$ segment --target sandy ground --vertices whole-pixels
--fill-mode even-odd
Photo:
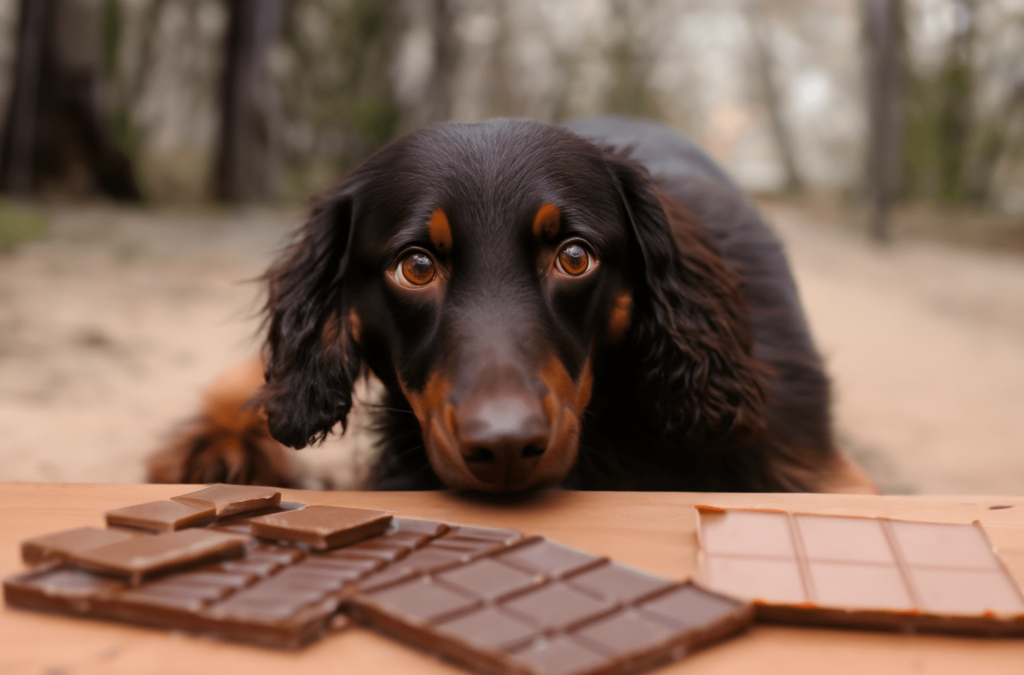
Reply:
[[[64,206],[52,209],[51,236],[0,253],[0,481],[140,481],[145,456],[160,444],[177,422],[193,414],[201,389],[226,367],[251,355],[257,347],[259,286],[243,281],[261,273],[300,214],[268,210],[171,212]],[[769,205],[766,209],[790,251],[814,331],[835,381],[836,415],[841,441],[887,492],[1021,494],[1024,490],[1024,258],[974,252],[933,243],[902,241],[884,250],[873,247],[854,234],[825,226],[792,205]],[[296,453],[311,473],[311,485],[349,486],[367,460],[368,437],[357,433],[354,439]]]

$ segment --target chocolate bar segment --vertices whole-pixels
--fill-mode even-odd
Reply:
[[[979,524],[938,524],[876,519],[710,509],[699,509],[700,579],[711,589],[757,602],[759,616],[773,620],[806,623],[825,623],[905,630],[914,629],[1005,635],[1024,635],[1024,596],[1002,566]]]
[[[310,506],[305,509],[256,517],[251,521],[252,533],[258,537],[304,543],[315,549],[325,550],[342,546],[382,533],[386,530],[392,518],[388,512],[328,506]]]
[[[32,566],[46,563],[64,561],[80,552],[132,539],[135,535],[125,531],[84,527],[28,539],[22,543],[22,558],[25,563]]]
[[[216,517],[223,518],[280,505],[281,495],[280,490],[258,486],[251,486],[216,484],[203,489],[183,495],[170,498],[174,501],[199,508],[214,508]]]
[[[72,560],[75,565],[86,569],[99,571],[128,579],[134,585],[149,577],[192,565],[223,559],[243,556],[247,539],[233,535],[198,529],[137,538],[79,552]]]
[[[115,509],[105,513],[107,526],[124,527],[153,532],[170,532],[187,527],[207,524],[215,518],[215,508],[211,506],[197,506],[168,500],[164,500]]]
[[[619,675],[680,658],[693,649],[741,629],[754,618],[752,606],[687,584],[680,584],[631,569],[542,538],[531,538],[508,547],[478,552],[467,562],[458,562],[390,579],[394,566],[360,584],[357,592],[343,602],[352,617],[398,638],[482,673],[565,673],[593,675]],[[409,557],[443,546],[443,535]]]

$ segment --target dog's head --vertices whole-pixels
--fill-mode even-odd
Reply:
[[[635,342],[640,396],[648,397],[656,427],[668,434],[738,436],[760,423],[763,400],[739,297],[728,271],[700,234],[677,242],[671,234],[664,203],[643,170],[563,129],[530,122],[501,120],[474,125],[448,124],[425,129],[388,145],[320,200],[294,244],[270,272],[267,385],[263,397],[272,435],[283,443],[300,448],[321,438],[350,410],[353,383],[365,362],[392,392],[402,392],[417,417],[430,463],[442,482],[458,490],[509,491],[558,484],[575,462],[584,417],[594,386],[594,356],[627,339]]]

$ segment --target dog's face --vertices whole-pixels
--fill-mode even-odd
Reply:
[[[684,309],[690,299],[650,292],[651,276],[670,276],[675,246],[655,197],[644,188],[646,176],[624,177],[602,149],[562,129],[528,122],[502,120],[476,125],[441,125],[407,136],[379,152],[319,204],[290,253],[269,273],[270,351],[265,402],[272,435],[288,445],[303,447],[344,419],[351,404],[351,385],[364,361],[392,392],[402,392],[416,416],[432,469],[448,487],[492,492],[521,490],[559,483],[576,460],[583,416],[593,392],[595,355],[624,339],[634,319],[635,288],[639,279],[650,311],[652,301],[667,303],[661,321]],[[673,355],[653,337],[654,359],[671,370]],[[679,359],[694,361],[692,344]],[[686,333],[672,329],[669,342]]]
[[[350,259],[345,281],[351,289],[348,319],[368,364],[387,385],[400,388],[418,418],[431,465],[439,477],[450,487],[491,491],[520,490],[559,482],[574,464],[582,415],[592,394],[592,355],[603,343],[622,339],[631,308],[627,253],[629,240],[615,186],[600,150],[564,131],[539,125],[510,122],[459,128],[438,127],[407,138],[376,159],[386,168],[367,167],[372,175],[353,201],[354,219]]]

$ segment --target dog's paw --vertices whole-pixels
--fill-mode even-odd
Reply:
[[[152,454],[147,461],[147,481],[154,483],[223,483],[261,485],[283,487],[297,487],[302,483],[298,472],[288,455],[288,450],[272,439],[266,430],[256,427],[240,430],[220,427],[207,419],[198,419],[187,426],[169,444]]]

